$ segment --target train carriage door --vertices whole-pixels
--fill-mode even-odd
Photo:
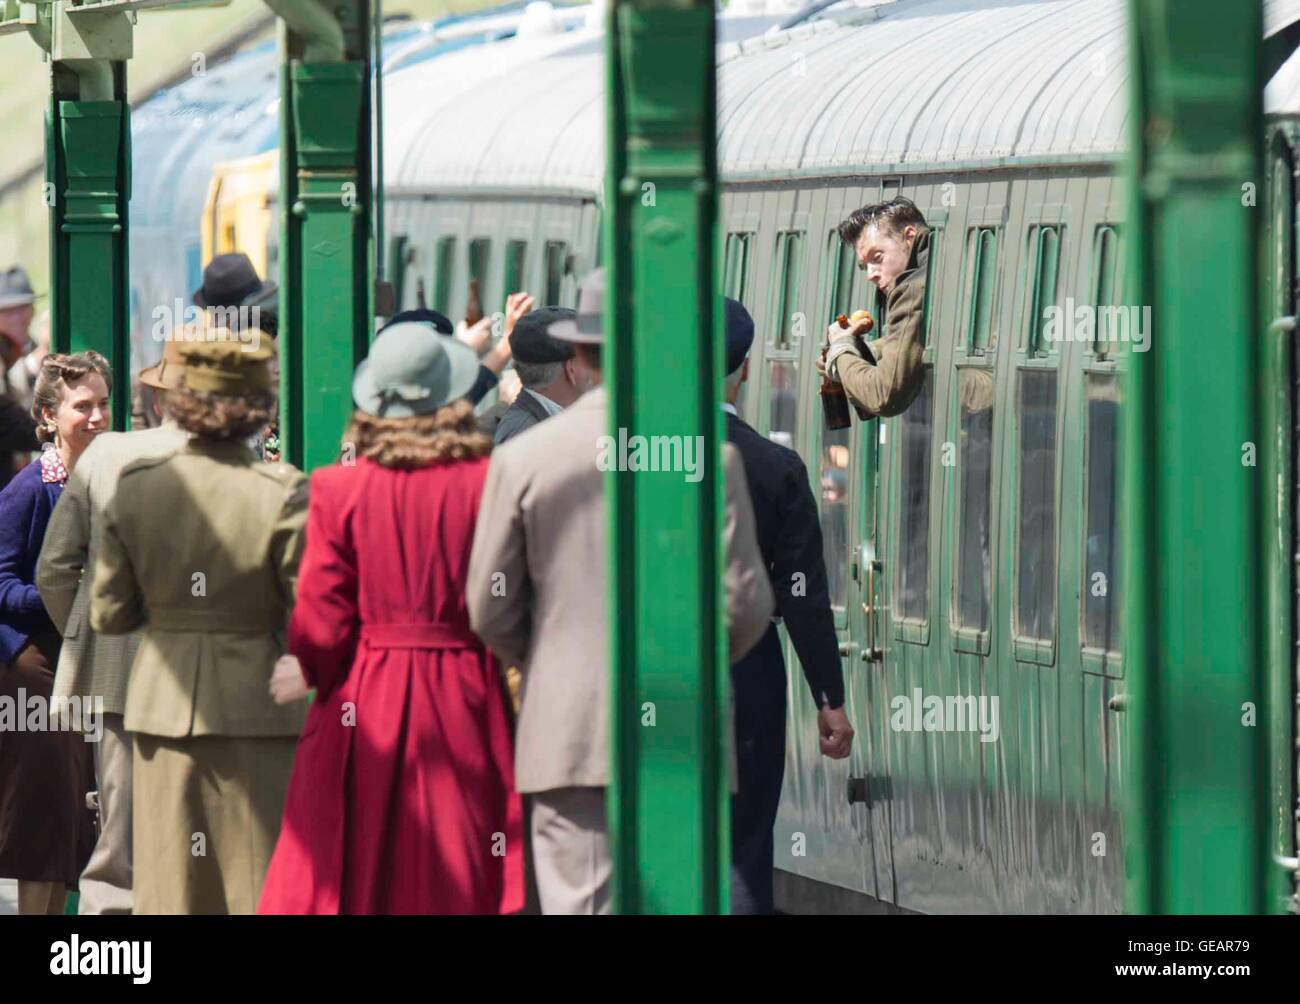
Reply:
[[[896,902],[889,814],[888,771],[884,764],[881,706],[884,700],[879,673],[882,640],[877,631],[879,585],[878,534],[878,469],[880,421],[854,421],[849,430],[828,430],[818,399],[814,398],[812,420],[817,431],[814,478],[820,500],[826,565],[844,669],[846,711],[856,731],[853,755],[836,776],[838,783],[834,796],[847,810],[847,825],[839,838],[851,842],[842,857],[858,862],[865,891],[882,902]],[[824,327],[862,307],[870,310],[880,320],[873,289],[859,272],[855,249],[842,241],[835,229],[826,233],[823,280],[824,312],[818,319]]]

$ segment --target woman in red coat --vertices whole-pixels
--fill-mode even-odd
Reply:
[[[470,629],[463,591],[491,441],[477,432],[471,406],[461,399],[478,375],[473,351],[419,323],[402,323],[385,330],[357,371],[353,389],[357,411],[344,443],[343,463],[317,471],[311,478],[308,524],[288,642],[302,669],[283,659],[271,681],[278,700],[295,699],[309,684],[318,690],[299,744],[279,836],[258,912],[331,914],[508,913],[523,907],[523,810],[514,783],[507,703],[498,666]]]

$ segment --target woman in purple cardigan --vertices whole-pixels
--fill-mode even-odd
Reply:
[[[96,435],[110,427],[109,388],[112,384],[107,359],[91,352],[46,355],[37,378],[33,414],[43,449],[40,461],[24,467],[0,493],[0,877],[18,879],[19,913],[62,914],[68,888],[75,885],[93,846],[93,822],[85,797],[94,787],[92,756],[81,732],[57,729],[50,716],[50,699],[60,640],[36,589],[34,572],[51,513],[75,462]]]

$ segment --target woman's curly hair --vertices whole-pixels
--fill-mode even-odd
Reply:
[[[230,395],[179,388],[168,391],[166,397],[167,410],[182,429],[202,438],[221,440],[245,440],[262,431],[273,420],[277,395],[272,391],[261,391],[244,395]]]
[[[31,414],[35,422],[37,438],[42,444],[55,441],[56,431],[45,412],[56,412],[69,386],[94,373],[99,374],[104,380],[111,395],[112,387],[111,367],[107,359],[93,349],[73,354],[57,353],[47,354],[42,360],[35,384]]]
[[[472,404],[460,399],[429,414],[405,418],[381,418],[356,410],[344,436],[343,457],[346,461],[350,451],[356,459],[363,457],[389,468],[412,469],[485,456],[492,450],[492,440],[478,430]]]

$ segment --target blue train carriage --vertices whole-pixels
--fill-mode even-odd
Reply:
[[[1127,353],[1149,348],[1150,319],[1123,291],[1124,216],[1118,175],[1128,108],[1123,0],[1032,0],[1012,4],[958,0],[899,0],[879,5],[840,4],[782,26],[735,11],[720,18],[719,64],[722,288],[747,303],[760,330],[741,411],[755,427],[803,454],[819,499],[849,701],[859,740],[849,762],[827,762],[816,752],[814,710],[798,672],[791,672],[786,783],[777,830],[778,893],[789,909],[1119,913],[1123,906],[1124,669],[1120,615],[1122,537],[1117,522],[1118,369]],[[445,100],[430,99],[458,70],[450,59],[394,77],[393,93],[411,93],[387,150],[388,228],[403,306],[418,298],[456,317],[463,310],[469,277],[480,278],[489,305],[517,287],[571,305],[578,278],[597,262],[603,164],[602,27],[596,18],[569,37]],[[827,435],[821,421],[814,361],[823,329],[839,313],[880,306],[834,228],[854,208],[901,193],[915,200],[933,227],[926,388],[904,416]]]

